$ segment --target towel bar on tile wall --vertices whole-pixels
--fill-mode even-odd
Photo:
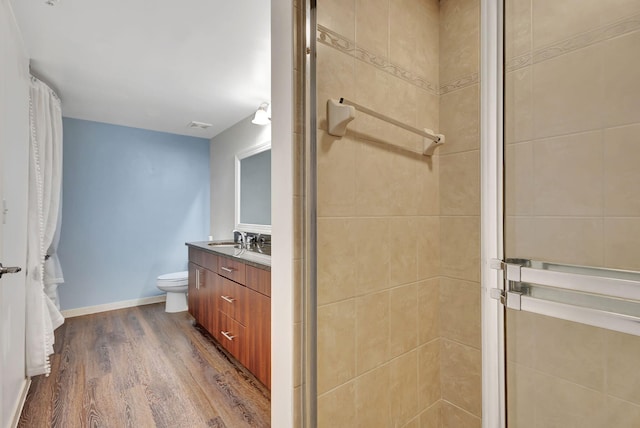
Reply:
[[[330,135],[342,137],[346,134],[347,126],[355,117],[355,110],[357,110],[384,121],[421,136],[424,138],[424,147],[421,153],[426,156],[432,156],[436,148],[445,143],[445,136],[442,134],[434,134],[432,130],[426,129],[422,130],[408,125],[344,98],[338,100],[332,99],[327,100],[327,110],[328,132]]]

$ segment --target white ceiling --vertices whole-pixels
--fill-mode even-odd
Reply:
[[[260,103],[270,99],[270,0],[61,0],[54,6],[47,5],[44,0],[11,0],[12,5],[30,58],[33,73],[51,85],[61,98],[64,116],[199,137],[210,138],[255,112]],[[186,127],[192,120],[214,124],[207,131]]]

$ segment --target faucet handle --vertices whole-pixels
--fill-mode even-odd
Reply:
[[[257,238],[255,234],[248,233],[245,235],[246,239],[246,245],[249,246],[253,243],[255,243]]]
[[[245,244],[246,239],[246,235],[244,232],[237,230],[233,230],[233,239],[234,243],[238,243]]]
[[[259,233],[256,238],[256,242],[258,246],[270,245],[270,241],[271,237],[272,236]]]

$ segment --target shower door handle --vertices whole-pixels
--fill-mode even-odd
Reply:
[[[7,274],[13,273],[17,273],[21,271],[21,268],[19,267],[3,267],[2,263],[0,263],[0,278],[2,278],[2,275]]]

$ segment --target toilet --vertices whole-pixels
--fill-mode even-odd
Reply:
[[[185,311],[188,309],[187,297],[188,283],[188,271],[181,271],[183,272],[178,272],[161,275],[157,278],[157,287],[166,293],[166,302],[165,311],[171,313]]]

